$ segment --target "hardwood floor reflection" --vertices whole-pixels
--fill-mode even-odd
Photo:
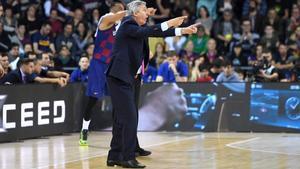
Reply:
[[[174,133],[168,132],[164,132],[154,133],[147,132],[143,133],[139,133],[140,142],[144,148],[150,149],[153,153],[150,157],[137,158],[140,162],[146,165],[148,169],[171,169],[175,168],[190,169],[224,169],[239,168],[243,169],[264,168],[272,169],[295,168],[299,168],[300,150],[300,137],[295,134],[273,134],[227,133],[184,133],[178,132]],[[78,146],[78,140],[79,134],[77,133],[65,136],[56,136],[43,139],[35,139],[12,143],[4,143],[0,144],[0,169],[22,168],[27,169],[32,168],[79,169],[106,168],[106,161],[111,133],[107,132],[91,132],[89,139],[90,147],[82,147]]]

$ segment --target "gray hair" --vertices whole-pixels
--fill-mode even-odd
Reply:
[[[146,2],[139,0],[135,0],[133,1],[128,4],[127,5],[128,11],[128,15],[132,15],[137,12],[138,12],[140,6],[145,5],[146,7]]]

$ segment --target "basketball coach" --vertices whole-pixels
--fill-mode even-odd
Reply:
[[[127,168],[144,168],[145,166],[137,161],[135,157],[136,143],[136,139],[138,120],[134,91],[135,85],[135,79],[138,74],[143,74],[144,70],[144,66],[148,64],[149,58],[149,54],[148,37],[156,37],[179,36],[186,34],[192,34],[197,32],[197,29],[195,25],[183,28],[174,28],[181,25],[183,21],[186,17],[180,17],[152,26],[147,26],[146,24],[149,13],[146,6],[146,3],[140,0],[135,0],[128,4],[128,10],[129,16],[124,18],[116,34],[116,39],[112,54],[112,60],[106,73],[108,86],[111,96],[113,108],[113,128],[112,133],[111,148],[108,154],[107,165],[110,166],[118,165]]]

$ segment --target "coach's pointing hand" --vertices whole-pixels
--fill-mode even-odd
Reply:
[[[197,27],[195,25],[191,25],[191,26],[183,28],[182,27],[181,33],[184,34],[193,34],[197,33]]]

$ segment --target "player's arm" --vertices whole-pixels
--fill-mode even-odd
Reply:
[[[114,14],[108,14],[104,16],[103,17],[101,22],[98,27],[100,30],[104,30],[107,29],[113,25],[118,21],[122,19],[126,14],[126,11],[120,11]]]

